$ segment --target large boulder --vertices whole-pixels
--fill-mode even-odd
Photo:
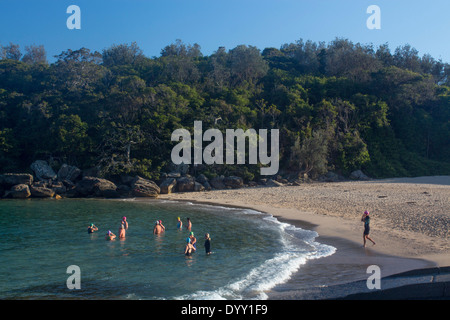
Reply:
[[[160,188],[160,193],[163,194],[167,194],[172,193],[172,192],[175,188],[177,184],[177,180],[174,178],[167,178],[161,183]]]
[[[204,184],[209,181],[207,177],[203,174],[201,174],[197,176],[196,181],[202,184]]]
[[[195,182],[194,178],[190,177],[182,177],[178,179],[177,180],[177,191],[180,192],[189,192],[194,191],[195,183]]]
[[[226,187],[230,187],[234,189],[243,187],[243,179],[239,177],[235,176],[231,176],[223,179],[223,182]]]
[[[370,178],[364,174],[361,170],[355,170],[357,171],[353,171],[350,175],[350,179],[355,180],[370,180]]]
[[[62,181],[57,181],[59,182],[53,182],[50,187],[55,193],[60,195],[66,193],[67,189],[67,188]]]
[[[54,171],[48,164],[46,161],[42,160],[36,160],[36,161],[32,163],[30,167],[34,172],[37,178],[42,181],[43,180],[55,180],[57,179],[57,175]]]
[[[209,183],[212,187],[212,188],[217,189],[225,189],[226,187],[224,183],[224,177],[222,176],[218,176],[220,177],[216,177],[210,180]]]
[[[205,190],[210,191],[212,188],[209,182],[207,181],[202,184],[204,186]]]
[[[0,176],[0,185],[6,187],[11,187],[15,185],[25,184],[26,185],[31,185],[33,182],[33,176],[29,174],[24,174],[6,173],[1,175]]]
[[[200,183],[195,181],[194,184],[194,191],[204,191],[205,189],[205,187]]]
[[[111,197],[117,197],[118,195],[117,191],[117,186],[112,182],[108,180],[100,178],[86,176],[76,184],[76,192],[82,196],[90,196]]]
[[[143,177],[137,176],[136,176],[131,185],[133,195],[139,197],[157,197],[160,193],[160,189],[158,185],[154,182],[150,180],[142,178]]]
[[[31,195],[32,197],[41,198],[50,198],[54,196],[55,195],[55,191],[49,188],[43,187],[39,187],[31,186],[30,189]]]
[[[10,191],[7,194],[13,198],[17,198],[22,199],[27,198],[31,196],[31,193],[28,185],[24,184],[20,184],[12,187]]]
[[[63,164],[59,170],[57,176],[59,180],[68,180],[74,182],[81,174],[82,173],[80,169],[74,166],[66,165],[68,164]]]

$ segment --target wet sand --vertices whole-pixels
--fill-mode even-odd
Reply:
[[[312,183],[299,186],[259,187],[161,195],[160,199],[181,200],[249,208],[271,214],[279,219],[306,229],[315,230],[320,236],[315,240],[338,248],[335,254],[329,257],[309,261],[285,284],[275,287],[269,294],[270,299],[315,299],[326,298],[323,293],[323,288],[369,278],[367,267],[371,265],[379,265],[383,277],[415,269],[450,266],[450,244],[449,237],[450,215],[450,176],[408,178],[334,183]],[[376,243],[375,247],[368,241],[367,248],[362,247],[363,224],[360,220],[365,209],[371,212],[371,237]]]

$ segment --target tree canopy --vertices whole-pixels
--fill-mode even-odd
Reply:
[[[104,176],[133,172],[151,178],[158,178],[158,173],[170,167],[171,133],[182,126],[192,132],[194,120],[203,121],[203,128],[234,129],[280,129],[280,170],[285,171],[297,170],[315,176],[331,170],[346,174],[359,168],[374,177],[384,177],[450,174],[450,65],[427,55],[420,57],[417,50],[406,44],[392,52],[386,44],[377,48],[338,38],[328,44],[301,40],[274,48],[259,49],[250,45],[240,45],[227,51],[223,46],[208,56],[203,55],[198,44],[188,45],[179,40],[163,48],[159,57],[146,57],[136,43],[113,45],[102,52],[93,52],[86,48],[64,51],[48,64],[44,46],[29,45],[22,54],[19,46],[11,43],[0,47],[0,167],[2,172],[28,170],[30,163],[37,159],[52,159],[58,164],[68,163],[84,168],[100,166]],[[250,179],[258,177],[257,165],[215,165],[202,168],[209,174],[233,173]]]

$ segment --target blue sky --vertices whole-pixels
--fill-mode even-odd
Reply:
[[[330,42],[337,37],[346,38],[356,43],[380,45],[387,42],[393,52],[399,45],[410,44],[418,50],[420,55],[427,53],[446,62],[450,62],[450,0],[421,1],[415,0],[308,0],[140,0],[110,0],[106,1],[92,0],[0,0],[0,44],[17,43],[23,48],[29,44],[44,45],[50,58],[68,49],[78,49],[82,47],[100,51],[114,44],[137,42],[147,56],[159,56],[162,48],[178,39],[188,44],[199,43],[205,56],[211,54],[221,46],[231,49],[240,44],[254,45],[261,49],[268,47],[279,48],[282,44],[294,42],[299,39]],[[367,15],[366,10],[369,5],[378,5],[381,9],[381,30],[369,30],[366,26]],[[66,12],[67,7],[73,4],[81,8],[81,30],[68,30],[65,22],[69,16]]]

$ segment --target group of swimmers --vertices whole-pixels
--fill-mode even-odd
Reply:
[[[190,232],[188,237],[186,240],[186,245],[184,253],[185,255],[189,256],[197,250],[196,244],[197,240],[191,230],[192,228],[192,223],[189,218],[187,218],[186,229]],[[119,229],[119,239],[125,239],[125,234],[128,229],[128,223],[125,216],[123,217]],[[161,220],[157,220],[153,230],[153,234],[161,234],[166,229]],[[211,240],[210,236],[207,232],[205,235],[205,244],[204,242],[205,251],[207,255],[211,254]],[[107,231],[105,238],[107,240],[116,240],[116,235],[109,230]],[[90,224],[87,229],[88,233],[93,233],[99,229],[93,224]],[[177,229],[182,230],[183,224],[179,216],[177,219]]]

